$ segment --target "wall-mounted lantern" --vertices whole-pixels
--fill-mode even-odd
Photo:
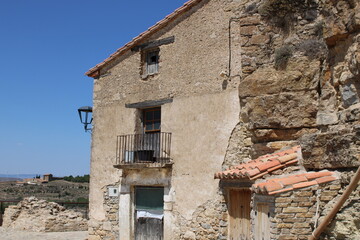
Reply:
[[[83,106],[85,107],[80,107],[78,110],[79,115],[81,123],[85,125],[84,126],[85,131],[91,131],[92,129],[93,128],[87,126],[92,124],[93,117],[92,119],[92,107],[88,106]]]

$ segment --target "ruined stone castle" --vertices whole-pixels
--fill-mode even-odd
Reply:
[[[272,239],[293,240],[308,239],[340,198],[360,164],[360,2],[356,0],[191,0],[119,49],[85,74],[94,79],[89,228],[90,240],[109,239],[163,239],[167,240],[184,239],[253,239],[257,240]],[[320,239],[360,239],[360,215],[359,186],[350,195],[336,216],[321,234]]]

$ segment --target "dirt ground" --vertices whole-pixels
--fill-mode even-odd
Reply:
[[[0,240],[83,240],[87,239],[88,235],[89,234],[85,231],[73,232],[55,232],[41,233],[37,232],[17,231],[0,227]]]

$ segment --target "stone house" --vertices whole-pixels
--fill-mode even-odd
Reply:
[[[85,73],[94,79],[92,149],[91,162],[89,239],[307,239],[316,226],[332,207],[345,189],[359,164],[360,144],[359,134],[360,104],[359,90],[360,72],[360,5],[357,1],[345,0],[336,1],[328,0],[297,1],[283,0],[191,0]],[[341,210],[321,237],[332,239],[356,239],[359,234],[359,187],[348,199]]]

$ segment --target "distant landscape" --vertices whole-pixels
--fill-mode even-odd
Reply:
[[[0,177],[0,182],[5,182],[18,181],[23,180],[21,178],[17,178],[5,177]]]
[[[34,174],[10,175],[0,174],[0,200],[21,200],[27,197],[34,196],[38,198],[50,201],[63,202],[88,202],[89,186],[89,175],[78,176],[74,177],[70,175],[62,178],[56,178],[48,182],[40,183],[36,183],[28,184],[23,182],[18,183],[17,181],[21,181],[25,178],[40,178],[40,175]]]
[[[38,174],[0,174],[0,182],[7,181],[17,181],[21,180],[25,178],[32,178],[36,176]]]

